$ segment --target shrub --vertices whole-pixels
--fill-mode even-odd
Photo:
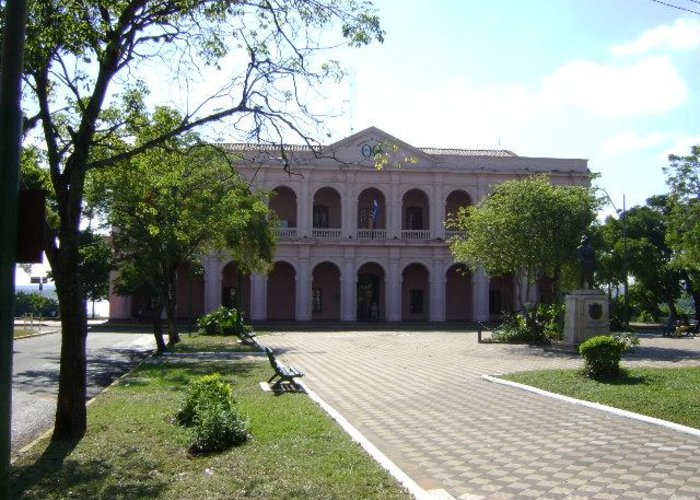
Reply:
[[[183,407],[177,412],[176,419],[179,424],[188,427],[192,427],[192,440],[190,446],[191,452],[200,454],[219,451],[244,442],[248,439],[249,422],[238,411],[235,405],[230,384],[223,382],[219,374],[212,374],[200,378],[190,383]]]
[[[237,309],[222,307],[200,318],[197,323],[199,328],[203,330],[204,334],[209,335],[235,335],[242,337],[245,327],[243,324],[243,315],[236,310]]]
[[[201,454],[219,451],[247,442],[249,422],[241,416],[235,407],[225,408],[214,406],[209,406],[202,409],[198,415],[196,424],[193,428],[193,438],[189,449],[194,453]]]
[[[623,353],[629,351],[633,345],[637,345],[639,342],[636,336],[630,335],[608,336],[603,335],[590,338],[579,346],[579,352],[584,360],[584,373],[590,377],[603,379],[614,378],[620,374],[620,369],[619,364]]]
[[[541,326],[543,335],[550,340],[563,340],[564,334],[565,306],[564,304],[553,304],[549,305],[541,304],[538,308],[537,316],[538,322]]]
[[[525,316],[519,314],[507,313],[503,313],[503,319],[501,324],[494,330],[492,338],[497,341],[511,343],[528,343],[547,344],[550,340],[544,335],[544,331],[541,324],[537,323],[529,325]]]

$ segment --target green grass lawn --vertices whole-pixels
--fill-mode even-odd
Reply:
[[[686,368],[649,368],[627,369],[627,376],[608,381],[596,381],[582,375],[576,370],[554,370],[525,372],[508,375],[503,378],[574,398],[595,402],[700,429],[700,367],[688,367]]]
[[[304,394],[273,395],[262,391],[258,384],[270,376],[268,362],[180,363],[155,360],[143,365],[99,397],[89,408],[88,434],[74,447],[49,446],[43,441],[12,466],[12,498],[42,499],[75,498],[163,498],[172,499],[299,498],[411,498],[405,491]],[[185,386],[192,378],[218,371],[230,382],[242,412],[250,418],[252,439],[246,444],[215,455],[195,457],[188,454],[189,431],[174,424],[173,417],[183,401]]]
[[[170,350],[175,353],[200,352],[256,352],[259,350],[254,346],[241,343],[239,338],[235,336],[215,336],[201,335],[197,333],[189,334],[180,334],[181,341],[173,346]]]

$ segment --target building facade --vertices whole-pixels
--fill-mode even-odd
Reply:
[[[243,276],[227,256],[215,254],[204,257],[204,278],[191,280],[186,269],[181,273],[177,307],[181,317],[197,316],[223,305],[238,305],[252,321],[296,320],[301,321],[451,321],[466,322],[490,320],[505,310],[516,308],[517,295],[512,278],[490,279],[484,272],[471,273],[453,260],[446,241],[456,234],[445,228],[445,221],[461,207],[477,203],[489,194],[496,183],[546,172],[555,184],[589,186],[590,178],[586,160],[521,157],[505,150],[470,150],[415,147],[372,127],[315,152],[306,147],[291,147],[285,152],[291,160],[291,170],[287,171],[279,153],[258,150],[249,145],[232,144],[226,147],[244,157],[239,169],[254,187],[272,193],[269,204],[279,217],[279,241],[273,269],[268,275]],[[113,319],[131,318],[145,307],[138,298],[111,296],[110,315]],[[377,151],[387,164],[377,169]]]

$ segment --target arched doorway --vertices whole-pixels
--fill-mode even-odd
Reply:
[[[340,315],[341,294],[340,287],[340,272],[338,268],[335,264],[328,262],[324,262],[319,264],[314,268],[312,278],[312,320],[340,320]]]
[[[429,271],[421,264],[416,263],[406,266],[402,274],[402,290],[401,294],[402,304],[402,320],[407,321],[428,320],[430,304],[429,299]]]
[[[384,271],[382,267],[375,263],[366,263],[360,267],[357,273],[357,321],[381,321],[385,319],[385,286]]]
[[[312,235],[316,238],[337,238],[341,237],[342,218],[341,203],[341,196],[334,188],[328,187],[322,187],[314,195],[312,217]]]
[[[269,204],[269,208],[278,216],[280,226],[278,231],[280,238],[292,238],[296,236],[297,220],[297,206],[296,195],[291,188],[284,186],[280,186],[273,189]]]
[[[289,263],[281,261],[274,264],[274,268],[268,276],[267,291],[267,318],[270,320],[295,320],[296,294],[296,271]]]
[[[250,319],[250,279],[248,275],[243,274],[232,261],[223,268],[222,277],[221,303],[224,307],[235,308],[243,313],[245,319]]]
[[[430,239],[430,227],[429,198],[421,189],[411,189],[405,193],[402,199],[402,237],[406,239]]]
[[[357,238],[386,238],[386,223],[387,217],[385,197],[379,189],[373,188],[369,188],[362,191],[358,197]]]
[[[472,276],[467,267],[462,264],[455,264],[449,268],[446,274],[446,291],[445,295],[446,301],[446,321],[473,321],[472,300]]]
[[[462,233],[460,230],[449,225],[449,221],[455,219],[461,208],[469,206],[473,204],[471,196],[466,191],[460,190],[454,190],[447,197],[445,205],[445,210],[444,219],[446,226],[446,238],[460,235]]]

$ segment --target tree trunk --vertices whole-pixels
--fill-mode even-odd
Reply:
[[[162,323],[161,318],[163,310],[163,305],[158,305],[155,310],[153,320],[153,331],[156,343],[157,349],[157,354],[161,354],[166,351],[166,347],[163,336],[162,331]]]
[[[56,266],[52,262],[61,317],[62,332],[57,406],[53,440],[79,440],[86,432],[86,353],[87,323],[86,303],[82,294],[77,269],[77,244],[74,258],[70,255],[69,244],[62,245],[59,251],[64,259]]]
[[[169,345],[173,345],[181,341],[177,332],[176,317],[177,294],[176,285],[176,277],[174,277],[169,284],[166,305],[166,312],[168,327]]]
[[[95,301],[93,298],[92,303],[92,310],[91,315],[93,320],[95,317]]]
[[[666,303],[669,309],[669,321],[671,324],[675,324],[676,320],[677,320],[678,314],[676,306],[675,301],[671,300],[667,300]]]

